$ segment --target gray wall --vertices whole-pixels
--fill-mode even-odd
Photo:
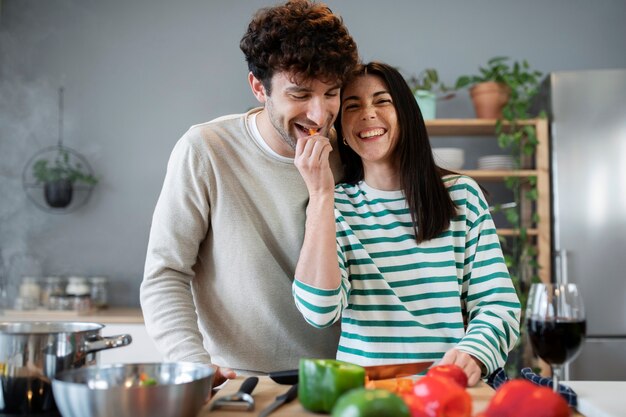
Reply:
[[[138,305],[138,294],[152,212],[165,172],[168,155],[177,139],[189,126],[225,114],[244,111],[255,104],[246,82],[247,70],[237,44],[254,10],[272,2],[257,0],[202,1],[129,0],[0,0],[0,271],[0,277],[15,286],[22,275],[74,274],[110,276],[113,305]],[[460,0],[430,1],[328,0],[332,9],[342,15],[358,44],[364,60],[384,60],[411,74],[427,67],[437,67],[443,79],[451,84],[460,74],[471,74],[489,58],[500,54],[528,60],[534,68],[544,71],[626,67],[624,48],[626,4],[623,0],[584,1],[580,0]],[[57,88],[65,86],[65,144],[86,155],[101,180],[87,205],[70,214],[51,214],[36,207],[22,191],[21,174],[28,158],[41,148],[57,143]],[[467,93],[462,91],[455,99],[439,103],[439,117],[474,117]]]

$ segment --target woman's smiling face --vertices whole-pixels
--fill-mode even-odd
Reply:
[[[352,80],[345,86],[341,105],[342,117],[342,127],[344,138],[352,149],[361,157],[364,165],[375,164],[393,164],[395,151],[398,142],[399,132],[396,109],[386,83],[380,77],[373,75],[361,75]]]

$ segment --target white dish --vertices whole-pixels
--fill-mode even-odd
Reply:
[[[461,148],[433,148],[432,150],[434,159],[436,164],[440,167],[445,169],[454,170],[459,170],[463,168],[464,162],[464,150]]]

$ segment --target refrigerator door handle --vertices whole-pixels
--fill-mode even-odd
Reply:
[[[556,270],[556,284],[568,284],[567,257],[567,249],[560,249],[556,251],[556,259],[558,260]]]

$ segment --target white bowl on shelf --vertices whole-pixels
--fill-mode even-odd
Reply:
[[[432,148],[433,156],[436,164],[440,167],[445,169],[454,170],[459,170],[463,168],[464,162],[464,151],[462,148],[444,147],[438,148]]]
[[[478,159],[477,167],[481,170],[509,170],[513,169],[513,158],[509,155],[486,155]]]

